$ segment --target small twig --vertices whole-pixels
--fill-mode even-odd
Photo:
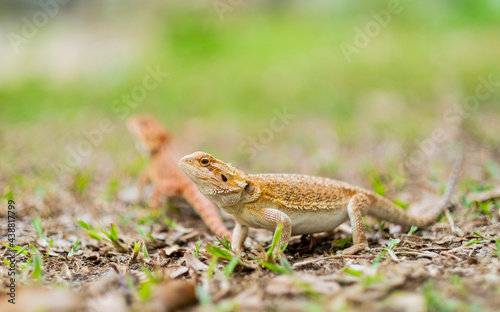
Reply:
[[[457,261],[461,261],[462,260],[461,258],[454,255],[450,254],[446,252],[442,252],[441,254],[449,257]]]
[[[426,247],[428,248],[423,248],[420,250],[425,251],[447,251],[451,249],[452,248],[440,247]]]
[[[500,227],[500,223],[496,224],[487,225],[486,224],[485,229],[488,229]],[[500,214],[500,209],[499,212]]]
[[[484,202],[492,199],[499,198],[500,198],[500,187],[488,191],[471,193],[467,196],[467,201],[472,202]]]
[[[446,252],[447,253],[454,253],[463,249],[466,247],[467,247],[469,246],[462,245],[462,246],[451,249]]]
[[[259,266],[253,263],[246,260],[240,258],[240,262],[239,263],[243,266],[247,268],[253,269],[257,269]]]
[[[300,262],[293,264],[292,267],[298,267],[317,262],[324,260],[334,259],[349,258],[359,258],[370,259],[375,257],[371,255],[363,256],[365,255],[336,255],[334,256],[330,256],[313,259]]]
[[[475,250],[476,249],[474,249],[470,251],[468,256],[471,257],[472,257],[472,255]]]
[[[399,259],[394,252],[394,251],[388,248],[387,251],[389,255],[392,259],[395,262],[399,262]]]
[[[414,255],[424,257],[428,257],[433,258],[438,256],[438,254],[433,253],[429,252],[421,253],[423,252],[407,251],[400,251],[402,252],[397,252],[394,254],[403,255]]]
[[[454,253],[461,250],[469,247],[473,247],[475,249],[477,246],[477,244],[467,245],[464,244],[464,245],[448,250],[447,253]]]
[[[450,226],[451,231],[459,236],[463,236],[464,234],[462,230],[456,227],[453,219],[447,206],[444,208],[445,214],[446,216]]]

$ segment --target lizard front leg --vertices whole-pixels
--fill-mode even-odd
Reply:
[[[353,246],[343,250],[342,254],[349,255],[357,253],[364,250],[368,250],[368,244],[366,234],[366,230],[363,218],[363,216],[367,211],[370,204],[370,200],[366,195],[362,194],[357,194],[352,197],[348,205],[347,209],[352,228],[353,242]]]
[[[237,255],[241,250],[246,239],[248,235],[248,230],[249,230],[248,226],[242,225],[239,223],[237,221],[233,231],[231,243],[233,250]]]

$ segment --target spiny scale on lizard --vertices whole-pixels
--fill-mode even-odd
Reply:
[[[311,210],[333,210],[345,203],[357,192],[362,189],[354,187],[346,183],[327,178],[306,175],[290,174],[257,174],[255,175],[248,175],[248,181],[261,184],[261,196],[266,200],[280,204],[286,209]]]

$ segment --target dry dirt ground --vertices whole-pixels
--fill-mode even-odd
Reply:
[[[354,256],[341,256],[337,252],[350,245],[348,227],[334,233],[293,238],[285,253],[288,262],[282,261],[270,269],[262,264],[263,254],[258,246],[269,246],[272,240],[271,233],[253,229],[240,262],[227,260],[232,258],[182,199],[173,197],[159,214],[151,213],[146,203],[128,202],[134,195],[134,179],[109,184],[98,175],[88,184],[84,174],[65,177],[44,189],[31,189],[27,182],[16,180],[25,187],[5,196],[15,202],[15,251],[7,248],[8,200],[2,199],[0,213],[2,234],[0,252],[3,261],[0,267],[1,284],[0,311],[163,311],[167,310],[202,311],[497,311],[500,306],[500,284],[499,201],[500,191],[494,187],[498,180],[498,165],[490,161],[480,183],[462,175],[449,210],[434,226],[411,233],[408,229],[366,218],[371,249]],[[11,292],[8,255],[15,253],[15,306],[7,301],[12,298],[4,294]],[[478,166],[469,160],[479,155],[467,154],[463,172],[469,172]],[[427,189],[440,194],[439,187],[427,183]],[[406,185],[406,193],[416,193],[417,186]],[[404,194],[389,192],[390,198],[405,198]],[[117,237],[114,244],[101,230]],[[227,227],[233,227],[232,218],[225,216]],[[116,233],[111,228],[111,223],[116,224]]]

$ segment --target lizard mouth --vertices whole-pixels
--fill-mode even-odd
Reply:
[[[203,178],[196,168],[193,165],[193,160],[188,157],[183,157],[179,162],[179,167],[191,180],[196,181],[203,181]]]
[[[179,162],[179,167],[188,177],[193,178],[197,178],[197,176],[195,174],[195,170],[188,164],[183,160],[185,159],[181,159]]]
[[[187,177],[196,183],[202,193],[212,195],[221,193],[225,193],[225,191],[220,189],[220,188],[217,184],[217,180],[209,175],[207,176],[202,173],[203,168],[198,168],[192,163],[196,162],[190,158],[186,156],[179,161],[179,166],[181,170],[185,173]]]

